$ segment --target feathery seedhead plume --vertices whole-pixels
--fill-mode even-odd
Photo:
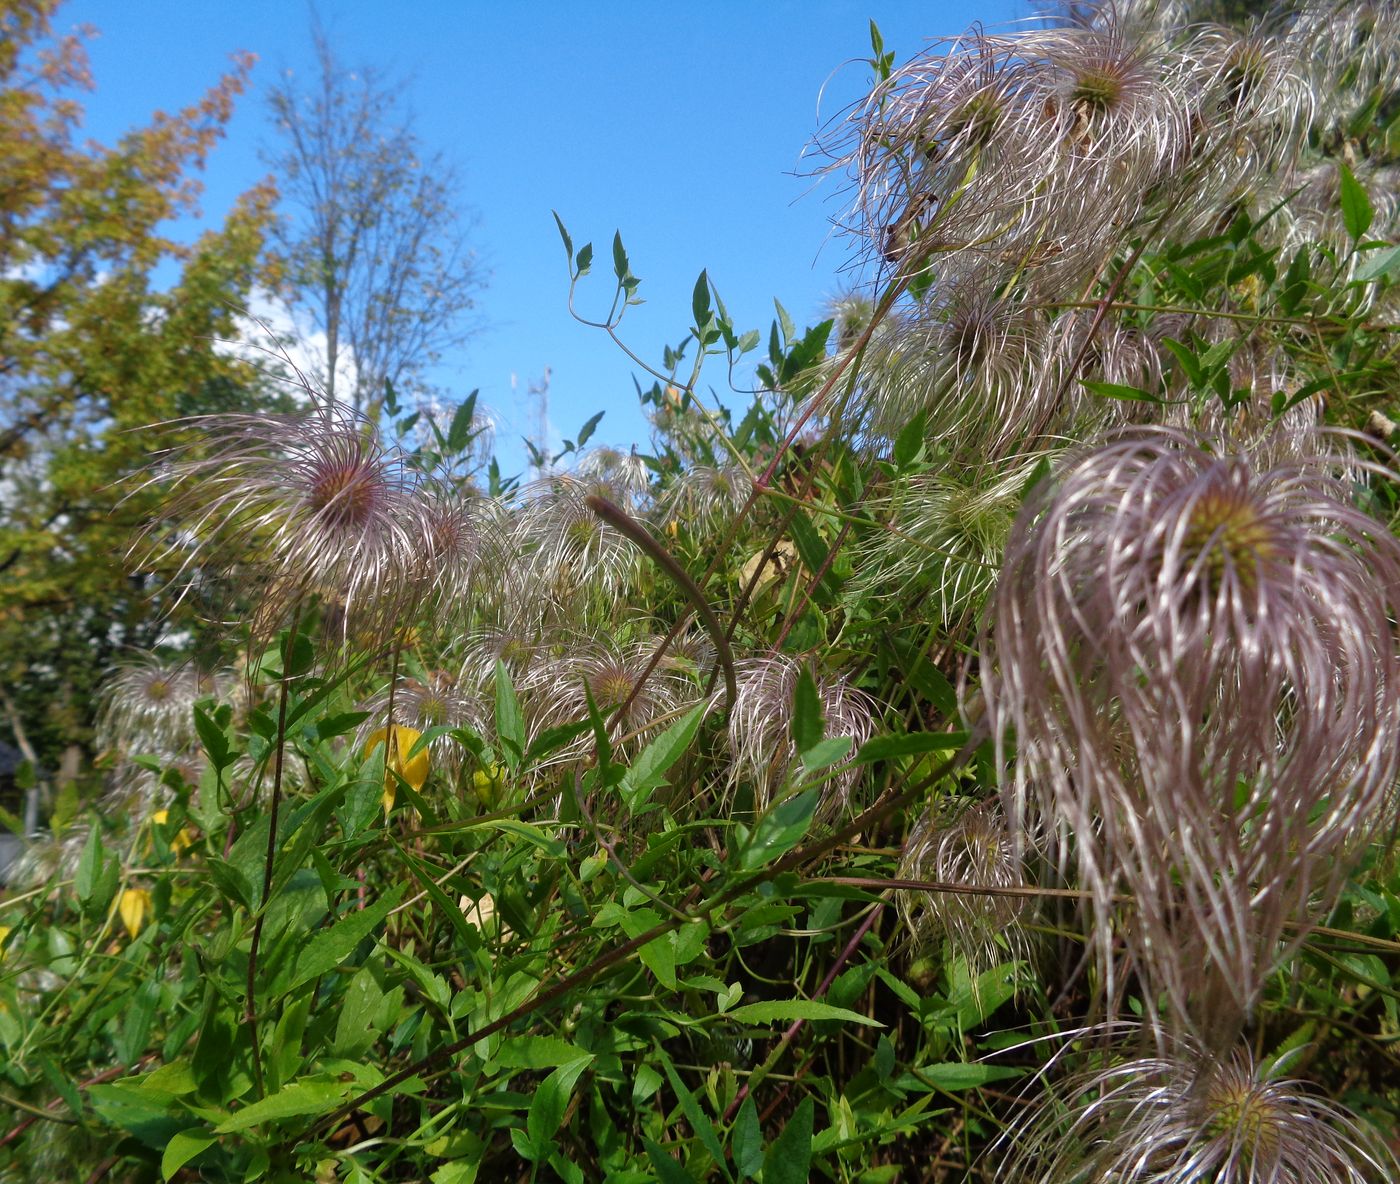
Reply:
[[[255,582],[258,603],[254,617],[259,638],[269,636],[285,622],[293,607],[317,596],[330,602],[341,615],[343,637],[353,627],[383,642],[423,596],[420,558],[424,544],[423,517],[412,495],[416,482],[403,454],[382,444],[373,424],[341,407],[321,405],[297,415],[217,415],[194,421],[202,430],[199,441],[177,448],[150,479],[168,481],[173,489],[170,510],[177,532],[170,543],[152,548],[153,558],[180,557],[176,580],[190,579],[207,567],[234,568]]]
[[[614,726],[613,738],[634,749],[643,745],[656,727],[672,721],[683,707],[699,700],[702,692],[695,680],[685,677],[675,662],[662,661],[632,696],[659,643],[659,638],[648,636],[624,642],[582,638],[564,645],[558,658],[536,665],[522,687],[531,713],[540,729],[588,719],[588,697],[607,721],[628,704]]]
[[[1110,1063],[1052,1086],[1051,1095],[1026,1114],[1000,1141],[1008,1150],[996,1177],[1017,1184],[1292,1184],[1389,1184],[1400,1177],[1400,1165],[1375,1134],[1339,1106],[1315,1094],[1304,1083],[1268,1073],[1242,1048],[1223,1056],[1184,1041],[1155,1056],[1127,1056],[1109,1051]]]
[[[745,659],[736,663],[736,696],[729,716],[728,739],[732,760],[730,775],[731,789],[746,781],[753,788],[755,808],[764,809],[771,803],[798,769],[798,755],[790,732],[801,662],[787,655],[775,653],[762,657]],[[850,764],[855,752],[874,733],[876,702],[839,674],[815,678],[827,738],[850,737],[851,755],[823,785],[821,812],[829,817],[843,809],[860,776],[860,769]]]
[[[693,465],[680,474],[662,502],[662,511],[666,522],[685,526],[693,530],[701,530],[716,526],[727,526],[747,501],[752,485],[751,477],[737,464]]]
[[[128,752],[179,750],[196,741],[192,708],[200,698],[222,694],[227,680],[200,672],[188,658],[173,662],[147,652],[115,664],[105,679],[98,693],[97,741],[100,749],[123,749]]]
[[[392,688],[393,724],[407,727],[419,734],[427,733],[431,728],[467,726],[481,734],[487,726],[489,716],[481,698],[461,690],[457,680],[445,671],[426,671],[424,679],[404,678]],[[373,733],[385,729],[390,707],[391,689],[386,687],[364,703],[362,709],[369,713],[356,733],[354,749],[364,751]],[[427,749],[433,769],[450,775],[460,769],[465,753],[460,744],[447,733],[430,739]]]
[[[1013,530],[982,656],[982,689],[1002,756],[1013,733],[1017,755],[1004,791],[1014,832],[1043,823],[1067,878],[1072,866],[1091,897],[1094,944],[1110,1009],[1124,984],[1113,921],[1149,1008],[1164,993],[1167,1021],[1213,1043],[1228,1042],[1248,1016],[1267,973],[1306,934],[1308,917],[1331,905],[1356,854],[1391,808],[1400,758],[1400,667],[1393,623],[1400,614],[1400,541],[1351,504],[1345,462],[1323,455],[1261,471],[1248,455],[1216,455],[1199,439],[1163,431],[1130,435],[1079,458],[1024,509]],[[1113,901],[1120,892],[1133,901],[1125,919]]]
[[[571,476],[558,475],[541,482],[527,492],[528,498],[515,517],[516,537],[533,580],[537,581],[558,604],[567,604],[579,598],[611,604],[619,592],[634,577],[638,564],[636,548],[619,532],[599,518],[585,503],[588,496],[600,493],[598,482],[587,482]],[[604,494],[614,501],[622,493],[608,485]]]
[[[970,889],[1023,887],[1027,883],[1020,844],[1013,841],[1000,805],[995,799],[978,802],[961,799],[943,801],[919,818],[906,841],[900,863],[899,878],[962,885]],[[1031,943],[1021,923],[1034,912],[1033,901],[1023,897],[911,890],[897,893],[900,916],[918,944],[945,939],[951,952],[965,958],[974,984],[979,975],[1007,961],[1027,960]]]

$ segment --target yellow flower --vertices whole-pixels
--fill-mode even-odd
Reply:
[[[131,937],[135,938],[142,928],[151,905],[151,895],[148,890],[137,888],[124,889],[118,899],[117,909],[124,926]]]
[[[178,854],[192,845],[193,838],[187,828],[181,828],[171,840],[169,850],[173,853]],[[153,813],[152,818],[153,823],[163,827],[168,821],[169,810],[162,809]]]
[[[382,802],[386,817],[393,808],[399,777],[416,791],[421,791],[430,770],[429,754],[426,746],[409,760],[409,755],[421,737],[421,733],[410,727],[395,725],[393,729],[395,743],[387,758]],[[378,746],[385,744],[388,729],[380,728],[370,736],[363,751],[363,756],[366,760]]]
[[[481,805],[488,808],[496,803],[504,783],[504,766],[494,763],[487,768],[478,769],[473,775],[472,782],[474,790]]]

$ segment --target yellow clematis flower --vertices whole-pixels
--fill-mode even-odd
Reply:
[[[137,888],[129,888],[122,891],[118,899],[117,907],[120,918],[130,937],[135,938],[143,927],[151,905],[151,895],[148,890]]]
[[[396,725],[392,729],[395,741],[387,757],[382,803],[386,818],[394,804],[398,782],[395,773],[416,791],[421,791],[430,770],[429,752],[426,747],[410,760],[408,756],[421,737],[421,733],[411,727]],[[375,731],[367,741],[362,755],[366,760],[377,747],[385,743],[389,730],[382,728]]]

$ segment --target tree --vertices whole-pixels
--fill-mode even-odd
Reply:
[[[275,192],[267,183],[245,193],[221,226],[186,247],[160,233],[163,223],[193,212],[200,186],[194,176],[221,135],[253,62],[247,54],[201,99],[175,114],[158,114],[108,148],[81,137],[82,107],[76,95],[93,88],[80,34],[55,40],[50,26],[57,0],[9,0],[0,7],[0,322],[0,659],[0,680],[11,692],[6,730],[26,730],[45,764],[87,739],[91,692],[103,666],[122,647],[151,644],[158,636],[158,610],[147,589],[124,574],[122,558],[135,529],[153,512],[153,500],[139,492],[123,498],[121,480],[148,462],[150,439],[131,429],[189,414],[245,406],[263,388],[255,368],[220,351],[215,341],[236,336],[235,313],[263,277],[263,245]],[[162,291],[154,276],[173,262],[179,275]]]
[[[281,141],[266,157],[279,178],[289,216],[279,225],[278,243],[285,256],[287,300],[293,311],[304,310],[325,339],[323,364],[316,378],[328,398],[348,400],[356,410],[376,414],[387,381],[397,386],[412,383],[445,349],[461,344],[474,328],[471,316],[485,276],[466,238],[455,174],[439,154],[428,158],[403,109],[403,87],[371,69],[344,70],[323,28],[313,29],[317,75],[304,91],[291,73],[271,91],[270,104]]]

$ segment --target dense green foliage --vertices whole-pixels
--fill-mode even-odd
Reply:
[[[1385,1181],[1400,1119],[1400,869],[1396,862],[1398,480],[1386,466],[1397,406],[1395,201],[1387,190],[1396,16],[1381,4],[1241,34],[1126,5],[1012,41],[970,36],[899,69],[874,33],[871,100],[828,145],[857,192],[850,222],[870,239],[872,284],[803,330],[780,308],[767,336],[735,326],[706,274],[696,280],[688,330],[649,375],[655,447],[644,457],[569,441],[572,466],[527,487],[476,467],[474,404],[422,445],[390,389],[379,425],[307,395],[297,415],[223,414],[172,440],[135,552],[186,621],[224,588],[250,608],[208,671],[173,649],[110,671],[95,726],[110,771],[97,809],[59,811],[0,906],[1,1179],[682,1181],[1367,1182]],[[641,284],[618,236],[599,325],[620,338]],[[595,297],[592,251],[561,224],[573,303]],[[756,374],[732,415],[705,383]]]

